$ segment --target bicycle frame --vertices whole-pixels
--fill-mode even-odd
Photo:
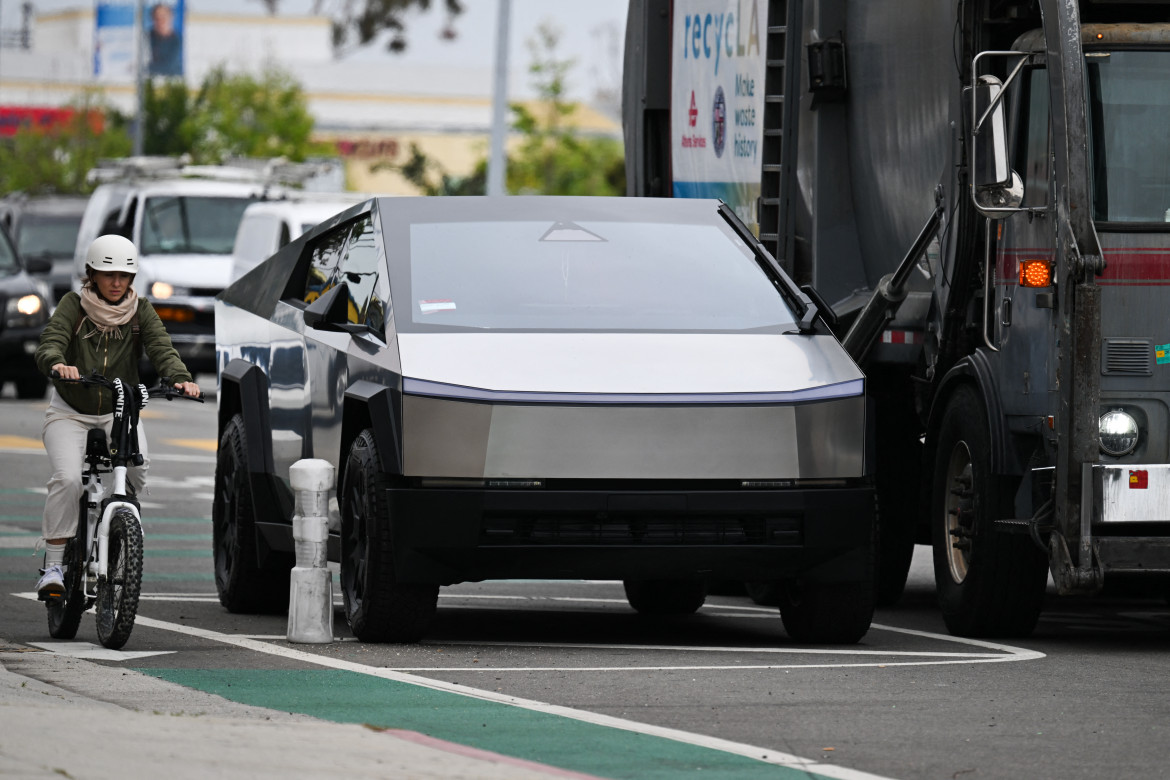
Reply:
[[[99,460],[108,460],[111,466],[112,486],[107,500],[98,457],[89,456],[90,466],[82,475],[87,504],[86,520],[87,524],[86,542],[87,546],[85,589],[87,596],[95,596],[97,584],[108,576],[109,561],[108,555],[110,520],[119,509],[126,509],[133,515],[141,529],[141,515],[137,504],[129,498],[127,480],[128,464],[140,465],[143,460],[139,451],[137,436],[137,427],[140,409],[147,401],[147,390],[142,384],[137,387],[138,393],[134,393],[118,378],[109,383],[115,395],[115,409],[108,457]],[[92,509],[101,507],[100,520]]]

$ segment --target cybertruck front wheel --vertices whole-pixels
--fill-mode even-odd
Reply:
[[[437,608],[438,585],[426,583],[402,583],[397,581],[393,557],[392,525],[387,498],[388,478],[380,469],[376,442],[372,430],[366,428],[355,440],[349,450],[340,492],[341,512],[341,549],[340,580],[347,620],[354,635],[363,642],[418,642],[431,623]]]

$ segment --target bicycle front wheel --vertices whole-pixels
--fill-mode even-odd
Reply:
[[[120,649],[127,642],[134,626],[140,593],[143,562],[143,537],[140,522],[131,511],[123,509],[116,512],[111,519],[108,548],[108,567],[106,579],[99,584],[96,612],[96,621],[99,640],[105,648]]]

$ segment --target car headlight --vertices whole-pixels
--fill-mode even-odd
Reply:
[[[153,283],[150,288],[151,295],[157,299],[164,300],[169,298],[176,293],[175,287],[168,283],[159,281]]]
[[[1099,419],[1099,426],[1100,448],[1103,453],[1113,456],[1122,456],[1130,453],[1136,448],[1139,438],[1138,426],[1134,418],[1124,410],[1116,409],[1103,414]]]
[[[48,306],[46,301],[40,294],[30,293],[22,296],[9,298],[6,305],[5,318],[5,325],[9,328],[25,328],[42,326],[48,319]]]

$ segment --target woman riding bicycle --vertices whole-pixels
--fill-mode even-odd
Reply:
[[[138,270],[137,250],[132,242],[119,235],[102,235],[93,241],[86,254],[86,278],[80,293],[71,292],[63,296],[43,332],[34,358],[41,372],[56,371],[61,380],[77,379],[93,371],[137,385],[139,353],[144,353],[160,376],[170,377],[186,395],[199,396],[199,389],[174,347],[162,321],[148,300],[138,297],[131,285]],[[67,541],[75,534],[82,487],[80,481],[89,429],[103,428],[109,437],[113,418],[113,393],[106,388],[84,387],[54,379],[43,429],[43,440],[52,467],[42,524],[46,555],[37,590],[41,601],[64,596],[63,552]],[[145,434],[140,422],[138,432],[143,465],[129,469],[128,480],[134,495],[142,491],[149,462]]]

